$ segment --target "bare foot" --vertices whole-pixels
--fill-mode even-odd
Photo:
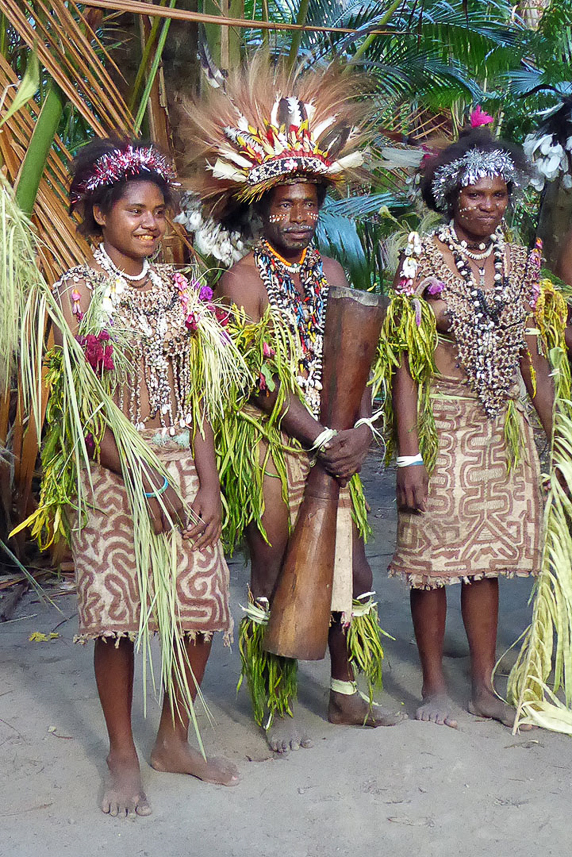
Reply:
[[[101,803],[102,811],[114,817],[120,817],[149,816],[152,811],[142,786],[139,762],[136,755],[125,758],[114,756],[110,753],[107,760],[109,773]]]
[[[371,709],[367,701],[357,692],[351,695],[347,695],[330,690],[330,694],[328,710],[328,721],[337,725],[350,725],[376,727],[381,726],[394,726],[406,718],[406,714],[402,712],[392,712],[379,705],[374,704]]]
[[[473,715],[497,720],[509,728],[513,728],[516,715],[515,709],[505,703],[489,690],[484,690],[474,695],[468,706],[468,711]],[[533,726],[526,724],[519,727],[522,731],[529,731]]]
[[[308,737],[305,731],[299,724],[294,717],[288,715],[284,717],[275,717],[273,722],[269,728],[265,730],[265,734],[267,742],[271,750],[277,753],[284,754],[291,750],[295,751],[301,748],[311,748],[314,744]]]
[[[205,760],[199,751],[190,746],[186,741],[179,741],[175,739],[167,739],[159,741],[158,739],[151,754],[151,765],[156,771],[186,774],[194,776],[206,782],[228,786],[238,785],[240,778],[236,766],[224,758],[216,757],[210,757]]]
[[[435,723],[439,725],[445,725],[457,729],[458,725],[457,721],[452,715],[454,707],[452,702],[446,693],[435,694],[424,696],[423,700],[416,712],[416,719],[422,721]]]

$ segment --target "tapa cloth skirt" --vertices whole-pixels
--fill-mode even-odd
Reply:
[[[81,530],[75,531],[72,541],[78,598],[79,632],[76,640],[80,642],[101,637],[136,639],[139,629],[141,603],[135,563],[134,527],[122,478],[93,461],[91,465],[92,492],[86,471],[82,472],[83,487],[89,508],[88,518]],[[215,632],[223,631],[226,643],[231,641],[232,619],[229,607],[229,573],[220,542],[202,551],[192,552],[190,543],[176,533],[178,559],[176,589],[177,624],[180,634],[193,638],[199,633],[209,637]],[[156,430],[145,430],[141,435],[151,445],[166,469],[172,484],[178,487],[187,504],[191,504],[199,488],[199,480],[188,443],[188,432],[176,438],[164,437]],[[149,631],[157,632],[156,618],[150,615]]]
[[[390,575],[402,576],[412,588],[430,589],[453,583],[466,582],[491,577],[537,575],[541,560],[543,507],[540,485],[540,469],[532,428],[520,403],[515,401],[520,422],[522,442],[520,464],[509,473],[507,466],[507,450],[504,435],[505,412],[490,420],[466,381],[437,376],[432,387],[432,401],[439,445],[437,463],[429,481],[429,495],[425,513],[399,510],[396,552],[389,566]]]

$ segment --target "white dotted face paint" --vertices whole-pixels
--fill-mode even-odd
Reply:
[[[281,221],[285,219],[287,215],[270,215],[268,219],[270,223],[276,223]]]

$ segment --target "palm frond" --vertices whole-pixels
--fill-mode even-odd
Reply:
[[[132,118],[112,78],[96,52],[87,34],[93,36],[76,4],[62,0],[51,0],[50,4],[43,0],[4,0],[3,13],[30,50],[36,49],[40,60],[52,78],[77,109],[97,135],[103,136],[113,130],[128,131],[132,128]],[[111,58],[105,53],[108,63],[113,64]]]

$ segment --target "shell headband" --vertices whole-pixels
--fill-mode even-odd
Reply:
[[[525,175],[517,169],[511,156],[501,149],[496,149],[490,152],[483,151],[475,147],[467,152],[464,156],[438,168],[435,172],[431,187],[437,209],[442,212],[447,212],[447,197],[456,188],[473,185],[483,178],[501,177],[505,182],[521,187],[525,182]]]
[[[129,178],[147,173],[153,173],[159,176],[171,187],[178,186],[174,169],[166,157],[152,146],[144,147],[135,147],[129,145],[124,148],[116,149],[109,153],[103,155],[95,161],[92,173],[80,184],[75,188],[71,196],[72,205],[78,202],[87,194],[101,187],[112,185]]]

